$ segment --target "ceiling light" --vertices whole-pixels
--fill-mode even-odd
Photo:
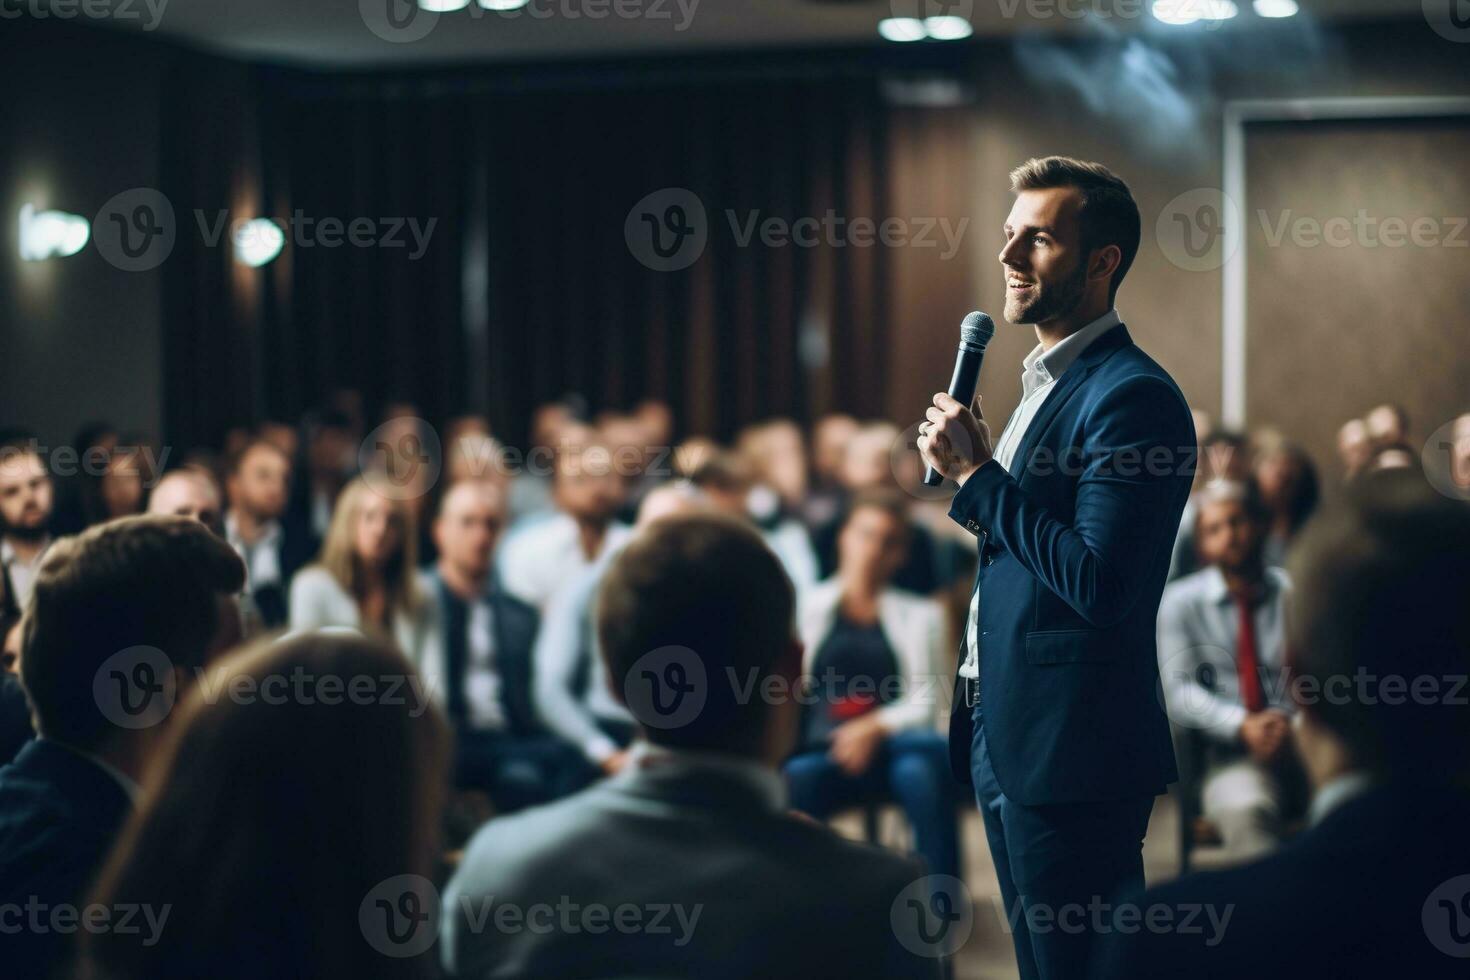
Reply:
[[[927,35],[927,30],[923,21],[916,18],[906,17],[894,17],[881,20],[878,25],[878,32],[884,39],[895,42],[910,42],[923,40]]]
[[[285,240],[284,231],[273,221],[266,218],[255,218],[240,224],[232,234],[237,260],[250,267],[259,267],[272,261],[281,251]]]
[[[90,224],[85,217],[54,210],[36,212],[32,204],[24,204],[19,211],[19,255],[24,260],[37,261],[56,256],[64,257],[76,254],[85,246],[90,236]]]
[[[1264,18],[1281,18],[1290,17],[1298,13],[1299,7],[1296,0],[1254,0],[1253,6],[1256,14]]]
[[[468,6],[469,0],[417,0],[418,6],[425,11],[434,12],[449,12],[456,11]]]
[[[973,29],[969,21],[960,16],[950,15],[928,17],[923,20],[923,25],[931,39],[945,41],[964,39],[972,35]]]
[[[503,12],[517,10],[527,5],[531,0],[477,0],[480,7],[487,10]]]

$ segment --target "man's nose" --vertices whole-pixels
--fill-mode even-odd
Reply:
[[[1023,265],[1024,255],[1021,245],[1022,239],[1018,236],[1007,241],[998,255],[998,259],[1002,265],[1019,269]]]

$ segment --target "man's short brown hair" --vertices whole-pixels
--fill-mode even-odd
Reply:
[[[1292,614],[1287,620],[1293,689],[1304,710],[1346,744],[1355,765],[1388,776],[1441,778],[1468,770],[1465,747],[1470,744],[1470,708],[1465,707],[1466,677],[1470,675],[1470,623],[1464,600],[1470,593],[1470,508],[1435,492],[1417,472],[1380,473],[1353,485],[1346,500],[1326,510],[1307,524],[1289,561],[1294,585]]]
[[[650,741],[689,748],[740,750],[757,743],[765,724],[766,704],[760,697],[761,683],[794,641],[794,596],[792,586],[776,557],[749,526],[731,517],[702,514],[662,518],[647,527],[614,559],[601,588],[598,605],[598,633],[614,689],[626,692],[629,675],[644,655],[669,647],[686,648],[704,669],[705,703],[691,721],[671,728],[645,727]]]
[[[1077,187],[1081,197],[1079,215],[1080,244],[1085,254],[1110,244],[1119,247],[1121,258],[1110,283],[1109,302],[1113,302],[1120,286],[1136,256],[1141,238],[1141,221],[1138,208],[1126,183],[1106,167],[1098,163],[1061,156],[1051,156],[1043,158],[1032,158],[1010,172],[1011,190],[1015,192],[1065,187]]]
[[[53,544],[42,561],[24,623],[21,673],[39,733],[84,748],[96,746],[111,729],[94,698],[94,676],[108,658],[129,647],[148,646],[162,650],[176,668],[202,667],[210,643],[220,628],[217,597],[241,591],[245,577],[244,565],[231,547],[196,520],[171,516],[135,516],[104,523]]]

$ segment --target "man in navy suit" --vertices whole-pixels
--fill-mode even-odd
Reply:
[[[1029,161],[1010,175],[1015,201],[1004,229],[1005,319],[1034,326],[1039,343],[1023,362],[1023,400],[994,443],[976,401],[973,410],[937,393],[917,443],[927,462],[960,485],[949,514],[977,537],[980,557],[951,721],[951,757],[957,778],[975,785],[1023,979],[1084,977],[1096,943],[1095,908],[1143,882],[1141,848],[1154,798],[1176,777],[1170,734],[1158,689],[1156,614],[1195,463],[1195,435],[1188,405],[1170,376],[1134,344],[1114,307],[1115,295],[1139,247],[1140,213],[1125,183],[1101,165],[1059,157]]]
[[[230,547],[200,523],[189,518],[140,516],[108,522],[56,542],[43,559],[28,610],[21,674],[38,736],[0,770],[0,958],[7,976],[33,978],[68,976],[69,944],[85,921],[86,894],[133,807],[146,766],[159,745],[174,698],[212,654],[239,640],[241,615],[233,596],[244,586],[244,566]]]

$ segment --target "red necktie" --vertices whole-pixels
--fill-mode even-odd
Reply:
[[[1234,596],[1238,613],[1238,629],[1236,659],[1240,693],[1244,707],[1251,713],[1257,712],[1265,706],[1259,670],[1256,632],[1251,602],[1249,596],[1238,594]]]

